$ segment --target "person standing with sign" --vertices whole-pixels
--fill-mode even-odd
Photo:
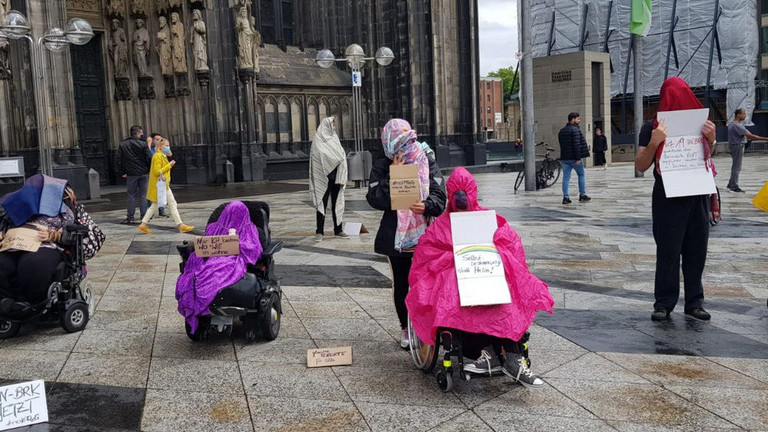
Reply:
[[[407,350],[410,345],[407,327],[408,315],[405,300],[409,290],[408,276],[410,271],[413,251],[427,226],[427,218],[433,218],[442,214],[445,208],[446,197],[443,177],[434,158],[434,153],[426,143],[417,141],[418,135],[404,119],[392,119],[384,127],[381,138],[385,155],[373,163],[369,179],[369,188],[366,198],[371,207],[384,211],[375,241],[375,252],[388,257],[392,273],[395,306],[402,331],[400,346]],[[390,191],[390,166],[417,165],[418,190],[420,199],[405,210],[397,210],[393,209]]]
[[[729,148],[732,159],[731,175],[727,187],[732,192],[742,193],[746,192],[738,186],[739,175],[742,167],[742,162],[745,149],[745,144],[747,139],[752,140],[759,140],[768,141],[768,138],[752,134],[747,129],[742,123],[746,118],[746,112],[744,108],[740,108],[735,111],[733,120],[728,127],[728,140]]]
[[[638,171],[645,171],[653,165],[655,181],[652,196],[653,233],[657,248],[657,257],[655,279],[655,302],[651,320],[658,321],[668,320],[678,301],[680,289],[680,269],[681,255],[684,280],[685,302],[684,314],[700,320],[708,320],[712,317],[703,307],[704,296],[702,282],[702,276],[706,260],[709,230],[710,199],[708,195],[698,195],[667,198],[664,186],[664,173],[659,164],[667,136],[667,124],[663,121],[654,120],[643,125],[640,132],[639,150],[634,163]],[[702,105],[685,81],[677,77],[666,79],[661,88],[658,112],[702,109]],[[715,126],[709,119],[700,129],[704,140],[704,155],[707,160],[715,146]]]
[[[315,238],[316,242],[322,241],[324,234],[325,213],[330,199],[332,215],[334,226],[334,236],[346,238],[350,237],[343,230],[342,224],[345,205],[344,192],[348,177],[348,172],[346,155],[337,135],[334,116],[323,119],[315,134],[310,151],[309,176],[309,193],[316,211],[317,228]]]
[[[159,206],[158,193],[158,189],[164,187],[166,191],[167,207],[180,233],[185,233],[193,230],[195,228],[183,223],[178,212],[177,203],[170,188],[170,171],[175,165],[176,161],[168,161],[167,155],[171,153],[168,141],[163,139],[156,144],[156,151],[152,159],[151,168],[149,174],[149,185],[146,198],[152,205],[144,216],[138,230],[149,235],[151,231],[148,227],[148,223],[158,210]]]

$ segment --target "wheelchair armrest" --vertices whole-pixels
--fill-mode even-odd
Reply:
[[[269,244],[262,254],[264,256],[271,256],[283,249],[282,248],[283,246],[283,241],[274,241]]]
[[[87,226],[79,224],[69,223],[65,225],[65,231],[72,234],[87,234],[89,230]]]
[[[68,248],[71,248],[76,245],[79,238],[87,235],[89,231],[88,227],[80,224],[69,223],[64,226],[61,238],[59,242],[64,246]]]

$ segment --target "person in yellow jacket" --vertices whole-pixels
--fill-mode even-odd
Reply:
[[[177,207],[177,203],[170,188],[170,171],[175,165],[175,161],[169,161],[166,155],[170,153],[170,149],[168,141],[163,138],[156,146],[156,150],[151,163],[149,175],[149,179],[146,199],[153,203],[143,218],[138,230],[149,235],[151,231],[148,227],[148,223],[158,210],[158,205],[157,186],[158,181],[165,183],[167,195],[167,207],[178,228],[181,233],[192,231],[195,227],[184,224],[179,215]]]

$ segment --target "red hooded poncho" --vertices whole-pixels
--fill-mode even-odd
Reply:
[[[411,321],[420,340],[430,343],[435,340],[438,327],[450,328],[516,340],[520,340],[535,319],[538,309],[552,313],[553,301],[546,284],[530,273],[526,263],[524,248],[518,235],[502,216],[497,215],[498,228],[494,236],[494,243],[501,255],[512,300],[511,304],[486,306],[460,307],[458,286],[454,263],[450,213],[458,210],[454,201],[454,193],[460,189],[466,192],[470,211],[486,210],[477,203],[477,183],[466,169],[459,167],[452,173],[446,185],[449,199],[446,212],[435,220],[420,239],[414,252],[411,270],[409,277],[410,289],[406,302]]]

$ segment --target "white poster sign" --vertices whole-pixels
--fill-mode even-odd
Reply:
[[[357,71],[353,71],[355,72],[352,72],[352,83],[353,87],[361,87],[362,85],[361,76],[361,72]]]
[[[667,129],[667,138],[659,162],[659,166],[664,183],[665,193],[668,198],[701,195],[708,195],[716,193],[716,188],[712,171],[706,166],[704,147],[706,140],[702,137],[701,130],[708,117],[709,109],[658,112],[659,122],[664,118]]]
[[[502,113],[497,112],[496,114],[495,112],[495,123],[502,123]]]
[[[504,271],[503,263],[500,255],[493,242],[494,233],[498,227],[495,211],[480,211],[476,212],[451,212],[452,235],[455,265],[457,276],[460,301],[460,306],[469,306],[507,304],[511,302],[511,298]]]
[[[48,414],[44,381],[39,380],[35,381],[22,383],[0,387],[0,431],[22,427],[39,423],[43,423],[48,421]]]

